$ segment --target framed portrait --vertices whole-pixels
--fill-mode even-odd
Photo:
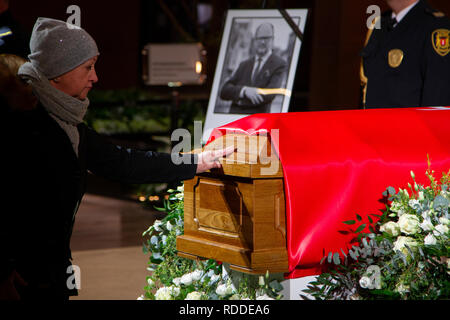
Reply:
[[[202,142],[206,143],[213,129],[251,114],[260,113],[273,113],[288,112],[290,97],[301,47],[300,40],[278,10],[258,9],[260,10],[229,10],[227,16],[211,91],[203,133]],[[287,12],[303,34],[308,11],[308,9],[288,9]]]

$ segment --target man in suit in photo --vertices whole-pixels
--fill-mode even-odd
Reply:
[[[279,89],[286,73],[287,65],[286,61],[272,52],[274,36],[274,28],[272,24],[268,23],[263,23],[257,27],[254,38],[255,56],[240,63],[237,69],[231,77],[224,84],[220,92],[220,98],[224,100],[231,100],[232,102],[229,113],[240,114],[269,113],[272,102],[278,92],[274,91],[262,90],[263,89]]]

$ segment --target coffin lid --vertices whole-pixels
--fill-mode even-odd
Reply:
[[[237,150],[225,158],[219,159],[222,165],[222,169],[213,169],[208,172],[233,176],[255,178],[266,178],[283,177],[282,167],[278,156],[268,136],[264,134],[254,135],[250,135],[242,133],[229,133],[215,139],[204,147],[202,151],[215,150],[219,150],[233,145]]]

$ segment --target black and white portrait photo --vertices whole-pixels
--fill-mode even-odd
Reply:
[[[212,88],[205,125],[204,136],[214,128],[251,114],[260,113],[276,113],[288,111],[290,97],[300,52],[301,42],[278,10],[229,10],[228,13]],[[305,25],[307,13],[306,9],[286,10],[296,24],[303,33]]]

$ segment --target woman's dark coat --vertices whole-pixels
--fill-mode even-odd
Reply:
[[[0,216],[0,281],[14,268],[30,284],[23,294],[47,292],[51,296],[63,296],[77,293],[68,289],[67,282],[72,283],[70,268],[71,262],[70,240],[76,212],[86,189],[86,181],[88,170],[94,174],[125,183],[144,183],[178,181],[192,178],[196,171],[195,156],[191,157],[191,164],[176,165],[172,163],[169,154],[132,150],[119,147],[110,143],[104,138],[84,124],[77,125],[80,136],[78,159],[74,152],[69,138],[53,118],[49,116],[42,106],[38,105],[36,109],[26,112],[4,112],[2,119],[1,137],[3,170],[2,184],[5,191],[1,191]]]

